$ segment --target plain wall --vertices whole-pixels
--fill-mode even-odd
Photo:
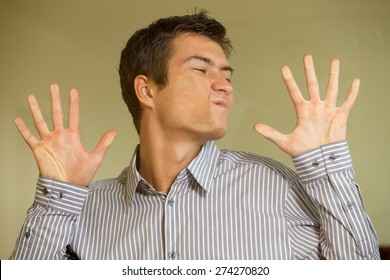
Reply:
[[[0,123],[1,127],[0,164],[0,259],[6,259],[11,253],[28,208],[32,204],[38,172],[33,156],[14,126],[13,118],[19,114],[34,131],[25,97],[30,92],[36,94],[49,124],[50,118],[49,83],[58,82],[63,92],[64,113],[67,109],[67,95],[70,88],[77,87],[81,95],[81,133],[86,147],[91,151],[103,133],[109,129],[116,129],[119,133],[95,179],[116,177],[128,163],[138,138],[126,107],[121,98],[117,69],[120,52],[130,35],[136,30],[161,17],[185,14],[202,7],[225,25],[235,48],[230,61],[234,68],[235,106],[229,122],[229,130],[225,138],[217,142],[221,148],[250,151],[274,158],[292,167],[291,159],[251,129],[256,121],[265,122],[286,133],[293,129],[295,122],[294,110],[280,75],[280,67],[285,64],[290,66],[302,88],[305,92],[302,59],[305,53],[313,54],[319,81],[322,89],[326,88],[330,58],[337,57],[341,60],[340,103],[346,95],[354,77],[361,78],[361,92],[349,120],[348,137],[354,163],[357,181],[360,186],[366,209],[373,222],[382,245],[390,245],[390,173],[389,169],[390,109],[389,75],[390,57],[390,0],[327,0],[205,1],[148,1],[111,0],[103,1],[0,0]]]

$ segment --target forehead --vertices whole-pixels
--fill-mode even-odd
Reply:
[[[219,64],[227,64],[227,58],[221,46],[216,42],[205,36],[197,34],[191,33],[187,33],[180,35],[174,39],[173,44],[173,53],[172,58],[180,59],[185,60],[192,56],[203,56],[207,57],[211,59],[215,62]]]

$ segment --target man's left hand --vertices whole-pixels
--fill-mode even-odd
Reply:
[[[293,157],[326,144],[346,139],[346,129],[348,116],[358,94],[360,81],[356,78],[352,83],[348,95],[340,107],[336,107],[338,91],[339,69],[339,59],[333,59],[330,66],[328,86],[326,92],[326,99],[321,101],[319,89],[314,67],[313,59],[311,55],[304,56],[304,67],[309,98],[309,101],[303,97],[291,72],[287,66],[283,66],[281,70],[283,78],[295,108],[297,119],[296,126],[290,134],[284,134],[267,125],[260,123],[254,124],[254,129],[266,138],[274,143],[283,151]]]

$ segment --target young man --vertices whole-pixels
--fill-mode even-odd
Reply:
[[[93,259],[379,259],[378,241],[370,220],[364,210],[359,190],[353,179],[352,163],[345,138],[347,118],[358,93],[359,81],[355,80],[345,101],[339,108],[335,106],[338,88],[339,60],[331,61],[329,82],[325,101],[321,100],[311,55],[304,56],[304,65],[310,101],[303,98],[288,67],[282,67],[282,74],[297,113],[297,125],[290,134],[284,135],[263,124],[257,123],[254,128],[291,156],[297,170],[297,174],[276,161],[253,154],[218,149],[212,141],[223,137],[227,128],[227,118],[233,102],[233,89],[230,80],[233,71],[227,60],[231,47],[230,42],[225,36],[225,27],[201,11],[197,14],[161,19],[131,36],[121,56],[120,73],[123,97],[132,115],[140,140],[129,165],[118,178],[91,183],[104,155],[115,136],[115,131],[106,132],[92,153],[85,152],[79,137],[79,109],[78,92],[74,88],[70,93],[69,128],[64,128],[58,85],[51,85],[53,131],[49,131],[34,95],[27,96],[29,104],[41,141],[33,137],[20,118],[15,119],[18,129],[34,153],[40,173],[34,204],[30,209],[12,256],[16,259],[63,259],[70,258]]]

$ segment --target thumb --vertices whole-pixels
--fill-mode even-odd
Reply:
[[[101,138],[99,142],[95,148],[92,152],[93,155],[98,158],[99,158],[101,162],[103,158],[111,145],[117,134],[118,133],[114,130],[109,130],[111,131],[106,132]]]
[[[255,131],[256,131],[262,135],[268,140],[272,142],[277,145],[277,146],[283,150],[284,150],[284,144],[286,141],[286,135],[283,134],[271,127],[265,124],[261,123],[256,123],[253,127]]]

